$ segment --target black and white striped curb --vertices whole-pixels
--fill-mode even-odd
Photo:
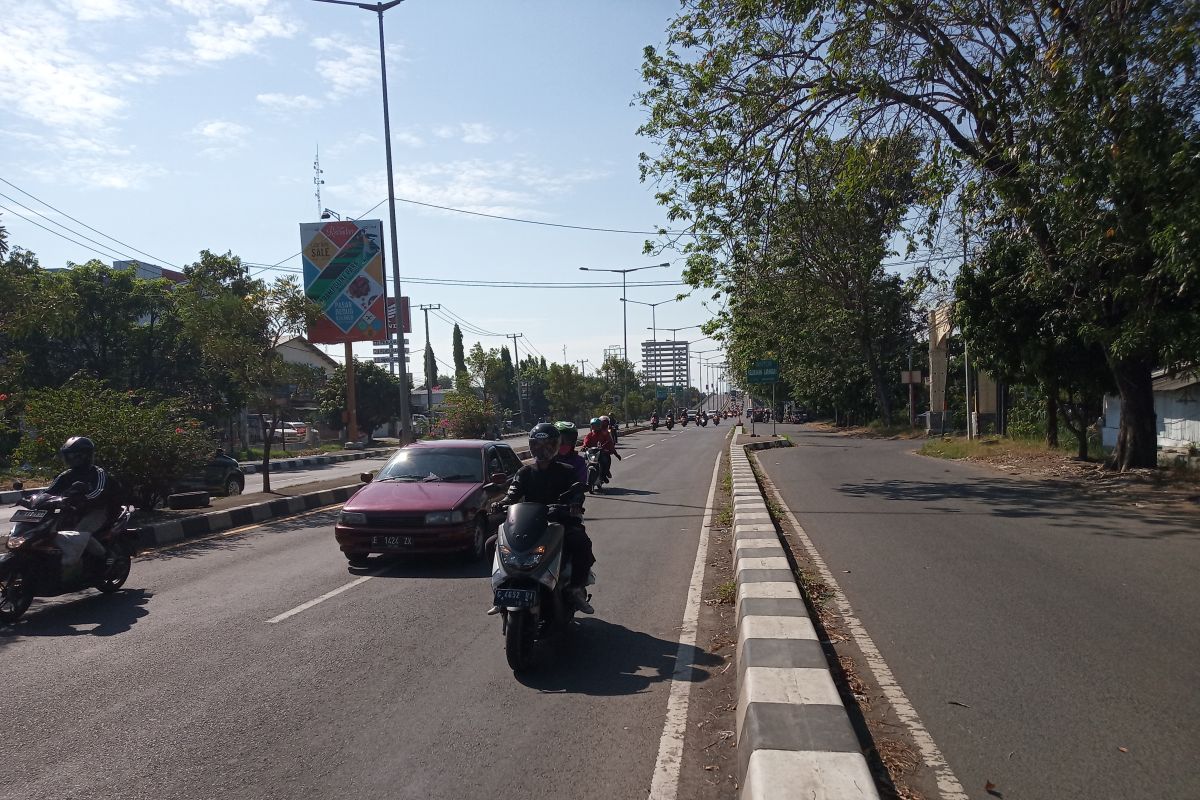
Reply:
[[[317,456],[305,456],[276,460],[272,459],[270,466],[272,473],[284,471],[304,469],[322,465],[369,458],[386,457],[395,452],[397,448],[383,448],[370,450],[354,451]],[[244,474],[257,474],[260,470],[261,465],[261,461],[238,462]]]
[[[801,797],[878,799],[876,786],[829,669],[828,662],[743,446],[731,443],[730,458],[734,516],[734,558],[736,585],[738,695],[736,724],[741,800],[770,800]]]
[[[154,547],[177,543],[183,540],[296,514],[309,510],[343,503],[362,487],[361,482],[352,485],[244,506],[228,510],[190,516],[186,518],[139,528],[139,543],[144,547]]]

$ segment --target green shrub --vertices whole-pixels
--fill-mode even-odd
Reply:
[[[94,379],[77,379],[60,389],[33,391],[25,396],[25,434],[14,455],[14,463],[49,469],[62,469],[57,450],[69,436],[86,435],[96,443],[96,462],[117,481],[122,501],[149,507],[163,498],[180,478],[199,469],[216,448],[213,439],[197,420],[189,418],[171,401],[152,401],[108,389]]]

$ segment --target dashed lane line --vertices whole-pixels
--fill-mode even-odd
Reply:
[[[322,595],[306,602],[267,620],[267,624],[275,624],[285,620],[368,581],[386,571],[388,567],[386,566],[360,577]]]

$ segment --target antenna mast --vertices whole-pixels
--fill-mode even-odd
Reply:
[[[319,145],[318,143],[313,164],[314,174],[313,182],[315,186],[315,195],[318,219],[323,212],[323,206],[321,198],[321,186],[325,183],[322,177],[323,171],[319,165]]]

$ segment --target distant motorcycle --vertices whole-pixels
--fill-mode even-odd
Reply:
[[[650,420],[650,424],[652,432],[657,430],[659,425],[659,421],[657,415],[653,415]]]
[[[7,543],[7,552],[0,554],[0,622],[11,623],[19,619],[29,608],[34,598],[67,594],[93,587],[106,594],[117,591],[127,580],[138,545],[136,532],[127,529],[133,506],[124,506],[113,522],[94,537],[106,547],[110,557],[104,561],[86,552],[64,564],[63,546],[79,537],[72,529],[82,515],[74,506],[72,497],[54,496],[43,492],[17,501],[23,508],[14,513]]]
[[[666,427],[669,431],[673,429],[675,421],[673,416],[668,416],[666,420]]]
[[[492,577],[493,603],[502,619],[507,661],[514,672],[522,672],[534,665],[534,641],[567,631],[575,613],[575,606],[567,594],[571,576],[571,564],[563,558],[565,526],[571,518],[571,506],[521,502],[508,506],[506,518],[497,531]],[[594,584],[594,575],[589,574],[588,585]],[[565,504],[569,497],[565,495],[559,499]]]
[[[601,457],[601,448],[597,447],[591,447],[586,450],[585,457],[588,473],[588,489],[589,493],[598,493],[602,491],[602,487],[607,483],[607,479]]]

